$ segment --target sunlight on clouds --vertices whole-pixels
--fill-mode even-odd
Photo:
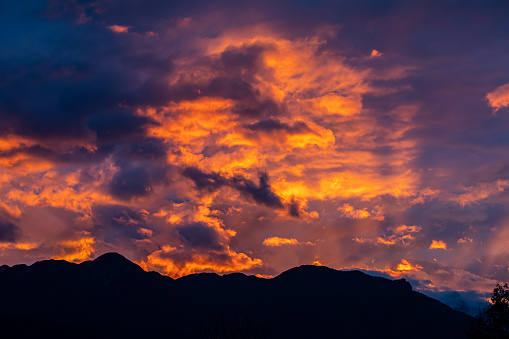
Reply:
[[[91,258],[95,251],[94,246],[96,240],[92,237],[87,237],[76,240],[69,240],[58,243],[57,247],[59,254],[53,256],[52,259],[65,260],[71,262],[81,262],[87,260]]]
[[[396,269],[398,271],[417,271],[422,269],[423,267],[417,264],[416,265],[412,265],[411,263],[404,259],[402,259],[400,265],[399,263]]]
[[[337,143],[336,136],[341,134],[342,148],[366,141],[364,134],[373,133],[373,127],[352,117],[362,110],[362,94],[370,90],[365,81],[368,72],[347,67],[342,58],[317,50],[325,41],[317,37],[291,41],[272,36],[265,31],[265,35],[235,37],[226,35],[209,41],[209,57],[213,60],[219,59],[223,53],[255,47],[260,49],[262,57],[254,81],[249,80],[261,97],[287,107],[287,113],[280,116],[278,120],[265,120],[259,123],[272,121],[274,128],[261,129],[263,125],[250,124],[246,127],[232,111],[236,106],[232,100],[205,97],[173,104],[161,110],[148,109],[139,113],[156,119],[161,125],[150,128],[150,133],[154,136],[167,138],[177,145],[179,152],[170,155],[170,162],[199,168],[206,171],[222,172],[229,176],[240,173],[248,177],[253,176],[256,168],[265,167],[271,175],[275,192],[286,201],[291,201],[292,197],[304,199],[314,198],[323,199],[358,196],[371,198],[377,195],[390,194],[397,196],[407,195],[413,193],[416,176],[406,168],[395,169],[404,165],[411,157],[403,150],[414,146],[390,142],[393,147],[403,147],[400,160],[394,159],[395,170],[391,176],[380,176],[378,169],[372,168],[380,165],[382,160],[370,152],[359,153],[346,150],[340,152],[335,149]],[[188,75],[192,74],[198,85],[213,78],[218,71],[185,61],[170,82],[176,84],[189,80]],[[204,148],[216,144],[228,146],[227,154],[224,150],[206,156],[202,153]],[[329,129],[332,122],[350,124],[350,129]],[[289,152],[293,152],[296,160],[291,164],[286,160]],[[315,119],[320,116],[325,116],[324,124],[317,124]],[[300,124],[304,127],[299,130],[291,124]],[[340,173],[334,173],[335,169],[345,167]],[[400,132],[393,134],[396,139]]]
[[[371,59],[380,57],[384,54],[383,53],[375,49],[373,49],[371,53]]]
[[[440,240],[432,240],[432,242],[429,248],[430,249],[440,249],[447,250],[447,245],[444,241]]]
[[[4,250],[7,249],[17,249],[26,251],[34,249],[38,247],[39,245],[38,243],[30,242],[20,242],[16,243],[0,243],[0,249]]]
[[[266,238],[263,242],[264,246],[277,247],[284,245],[298,245],[299,243],[296,239],[292,238],[291,239],[285,238],[276,237],[272,237],[270,238]]]
[[[476,203],[480,201],[499,194],[509,187],[509,180],[502,180],[500,179],[493,182],[485,183],[486,182],[477,183],[476,185],[468,187],[461,187],[464,193],[457,195],[451,197],[451,200],[456,202],[463,206]]]
[[[344,216],[355,219],[364,219],[370,217],[371,215],[366,209],[358,210],[357,210],[352,206],[348,204],[343,204],[342,206],[338,207],[338,211],[341,211]]]
[[[129,26],[113,25],[108,27],[112,32],[117,33],[128,33],[128,32],[131,27]]]
[[[140,266],[147,271],[152,270],[157,270],[174,278],[199,272],[213,272],[220,273],[244,271],[262,265],[261,259],[252,259],[245,254],[235,252],[228,248],[224,253],[206,253],[208,254],[192,253],[189,255],[184,255],[185,259],[180,257],[179,250],[171,247],[162,247],[164,248],[151,254],[144,260],[141,261]]]
[[[416,238],[412,233],[416,233],[420,232],[422,228],[419,226],[413,226],[401,225],[394,227],[389,227],[385,233],[375,239],[359,238],[360,237],[353,238],[354,241],[360,243],[367,243],[376,245],[380,245],[393,246],[391,245],[407,246],[411,244]]]
[[[487,98],[489,104],[493,109],[494,114],[496,112],[500,109],[509,106],[509,83],[500,86],[495,89],[494,91],[490,92],[486,95],[486,100]]]

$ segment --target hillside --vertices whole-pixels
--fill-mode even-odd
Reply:
[[[225,338],[232,330],[244,331],[252,336],[245,337],[294,338],[463,338],[470,317],[418,292],[413,291],[409,283],[404,280],[393,281],[383,278],[370,276],[358,271],[338,271],[326,267],[302,266],[291,269],[272,279],[263,279],[238,273],[221,276],[211,273],[195,274],[174,280],[154,272],[146,272],[119,254],[108,253],[92,261],[74,264],[63,261],[47,260],[30,265],[1,266],[0,271],[0,322],[3,332],[22,337],[30,337],[35,334],[47,333],[57,337],[69,337],[70,332],[82,337],[165,338]]]

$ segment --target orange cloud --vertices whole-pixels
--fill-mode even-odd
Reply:
[[[61,242],[57,245],[57,249],[60,253],[51,257],[53,258],[51,259],[64,260],[71,262],[81,262],[87,260],[91,258],[95,251],[94,247],[95,241],[93,237],[87,237],[76,240],[69,240]]]
[[[447,250],[447,245],[444,241],[440,240],[439,241],[433,240],[432,239],[432,243],[429,248],[430,249],[442,249]]]
[[[147,271],[152,270],[156,270],[175,278],[199,272],[212,272],[221,273],[242,271],[261,266],[263,262],[259,259],[252,259],[245,254],[235,252],[228,248],[224,253],[220,253],[216,258],[215,253],[193,253],[184,260],[178,260],[178,250],[172,247],[167,246],[162,249],[151,254],[144,260],[141,261],[140,266]],[[175,253],[175,257],[171,256]]]
[[[393,227],[392,229],[395,234],[414,233],[420,232],[423,229],[421,228],[423,227],[414,225],[414,226],[401,225],[399,226]]]
[[[116,33],[128,33],[128,32],[131,27],[132,26],[130,26],[113,25],[108,27],[110,30]]]
[[[486,95],[486,99],[488,100],[489,105],[493,108],[495,112],[502,108],[509,106],[509,83],[500,86],[495,89],[494,91],[490,92]]]
[[[272,237],[270,238],[266,238],[263,242],[264,246],[278,247],[284,245],[298,245],[299,243],[296,239],[292,238],[291,239],[285,238],[276,237]]]
[[[357,117],[362,109],[362,95],[371,91],[367,82],[368,72],[347,66],[342,57],[320,52],[320,47],[326,42],[317,36],[296,40],[283,39],[261,27],[249,31],[240,31],[204,41],[208,44],[207,56],[211,61],[219,60],[223,52],[257,48],[261,51],[255,81],[249,80],[261,99],[268,100],[285,109],[289,114],[279,116],[272,129],[254,130],[256,124],[246,125],[234,111],[238,105],[234,100],[203,96],[200,90],[196,90],[197,100],[171,103],[165,107],[140,110],[139,114],[153,118],[159,124],[149,129],[149,135],[169,139],[178,151],[170,155],[168,161],[173,164],[196,167],[206,172],[218,172],[228,177],[239,174],[252,179],[261,166],[270,174],[274,192],[289,204],[294,199],[301,200],[358,197],[369,199],[380,195],[409,196],[416,193],[417,174],[408,169],[414,144],[400,138],[411,126],[411,116],[415,113],[416,107],[398,108],[389,114],[402,121],[397,130],[389,131],[379,129],[368,120]],[[191,79],[199,84],[206,83],[215,77],[226,76],[216,69],[185,59],[176,61],[177,70],[168,82],[177,85]],[[379,166],[388,162],[368,150],[380,147],[381,139],[387,147],[397,150],[391,158],[392,175],[380,175]],[[212,145],[221,146],[218,152],[207,155],[202,150]],[[350,212],[362,218],[366,212]],[[289,152],[294,157],[291,163],[287,161]],[[320,116],[321,124],[316,122]]]
[[[19,242],[17,243],[0,243],[0,249],[13,249],[24,250],[26,251],[34,249],[38,247],[39,245],[38,243],[30,242]]]
[[[417,264],[413,265],[411,263],[404,259],[402,259],[400,265],[399,263],[396,269],[398,271],[402,271],[406,272],[411,271],[418,271],[422,269],[423,267]]]
[[[343,215],[349,218],[356,219],[364,219],[370,217],[371,214],[365,209],[361,210],[357,210],[352,206],[348,204],[344,204],[338,208],[338,211],[341,211]]]
[[[379,50],[373,49],[371,53],[371,59],[380,57],[384,54],[383,53],[378,51]]]
[[[471,204],[476,203],[491,196],[499,194],[505,190],[509,185],[509,180],[502,180],[500,179],[493,182],[487,183],[477,183],[476,185],[469,187],[462,187],[465,193],[452,197],[451,200],[458,202],[461,206],[465,206]]]
[[[356,242],[361,243],[370,243],[376,245],[380,244],[383,245],[390,246],[394,245],[407,246],[409,245],[411,241],[415,240],[415,237],[409,233],[416,233],[420,232],[421,228],[420,226],[413,226],[401,225],[395,227],[389,228],[388,231],[392,231],[392,234],[388,232],[382,236],[375,239],[357,238],[352,239]]]

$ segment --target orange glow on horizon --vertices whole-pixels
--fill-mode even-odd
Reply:
[[[263,265],[261,259],[252,259],[245,254],[241,253],[237,253],[227,248],[225,253],[226,260],[222,261],[214,260],[213,255],[193,253],[188,260],[180,262],[168,256],[167,254],[178,250],[170,247],[164,247],[163,249],[155,252],[148,256],[146,260],[142,260],[139,264],[145,271],[154,270],[162,271],[163,274],[168,275],[173,278],[178,278],[187,275],[200,272],[208,272],[223,273],[243,271]]]
[[[64,241],[58,244],[60,249],[60,253],[52,257],[52,259],[65,260],[71,262],[81,262],[90,259],[95,252],[94,248],[95,240],[93,237],[87,237],[81,239]]]

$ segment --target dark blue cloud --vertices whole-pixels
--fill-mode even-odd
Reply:
[[[152,180],[147,169],[143,167],[134,167],[121,170],[114,175],[109,187],[111,194],[115,197],[122,200],[129,200],[133,198],[146,196],[149,195],[152,190]]]
[[[221,243],[221,240],[219,235],[215,229],[211,227],[201,223],[188,224],[190,225],[180,226],[175,229],[185,244],[193,248],[205,250],[220,250],[224,247]]]
[[[259,185],[257,185],[252,181],[238,175],[231,178],[226,178],[217,173],[206,173],[194,167],[186,167],[182,174],[193,181],[197,189],[202,190],[215,191],[225,186],[233,188],[237,190],[247,198],[259,204],[262,204],[272,208],[283,208],[283,204],[280,198],[275,194],[270,186],[268,175],[265,173],[260,173],[259,178]]]
[[[12,243],[17,241],[19,237],[21,232],[19,228],[14,224],[9,222],[0,221],[0,242],[7,243]]]

